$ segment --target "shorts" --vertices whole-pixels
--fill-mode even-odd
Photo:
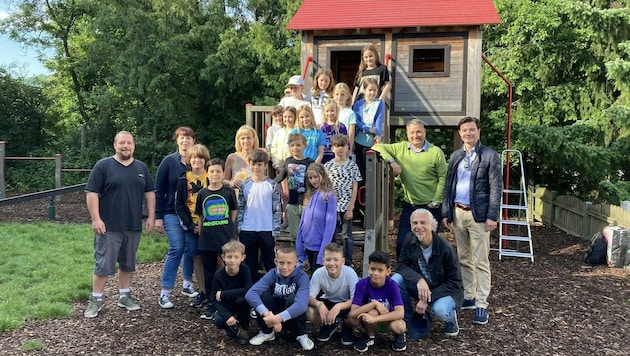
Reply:
[[[136,255],[140,240],[141,231],[108,231],[104,234],[95,234],[94,239],[94,257],[95,261],[94,274],[98,276],[110,276],[115,274],[115,266],[117,261],[120,270],[127,272],[135,272],[136,260]]]

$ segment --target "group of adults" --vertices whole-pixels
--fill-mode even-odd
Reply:
[[[401,178],[404,195],[396,246],[397,272],[392,278],[399,284],[405,304],[405,317],[411,338],[419,334],[412,327],[429,316],[444,321],[446,335],[458,335],[457,309],[475,309],[473,323],[484,325],[488,322],[488,300],[491,283],[489,256],[489,234],[496,228],[499,217],[502,182],[501,163],[497,152],[480,143],[480,120],[466,116],[458,123],[458,131],[464,146],[452,153],[448,166],[441,149],[426,140],[426,129],[422,121],[413,119],[406,125],[408,141],[372,146]],[[158,169],[155,186],[145,164],[133,158],[135,143],[131,132],[119,131],[114,140],[115,155],[100,160],[95,164],[86,187],[88,208],[94,233],[95,262],[92,297],[85,312],[85,317],[96,317],[103,305],[102,295],[108,275],[112,275],[117,261],[120,292],[118,305],[132,311],[140,308],[130,293],[131,274],[135,271],[136,255],[142,228],[143,199],[147,202],[146,230],[165,233],[170,241],[161,281],[162,290],[173,290],[179,265],[183,261],[182,273],[184,281],[182,293],[192,297],[198,295],[191,283],[193,271],[203,277],[203,269],[193,258],[196,254],[193,234],[183,229],[175,212],[174,203],[177,178],[186,170],[185,153],[194,143],[195,133],[188,128],[178,128],[174,138],[179,150],[164,158]],[[244,163],[247,152],[258,145],[256,133],[243,128],[235,135],[236,152],[227,158],[225,182],[238,189],[240,174],[249,169]],[[436,233],[440,221],[448,229],[454,232],[457,249],[456,255],[449,243]],[[411,298],[419,300],[413,307]]]
[[[399,285],[405,306],[405,319],[410,337],[419,338],[427,329],[427,319],[434,318],[445,322],[445,334],[451,336],[458,335],[457,309],[474,309],[473,323],[483,325],[488,322],[488,300],[491,284],[491,273],[489,259],[489,244],[490,232],[496,229],[499,217],[501,193],[503,188],[501,162],[496,151],[480,143],[480,122],[478,118],[466,117],[458,122],[458,131],[464,146],[452,153],[447,166],[443,151],[426,139],[426,129],[423,122],[416,119],[409,121],[406,127],[408,140],[391,144],[377,144],[372,147],[391,167],[394,174],[400,176],[404,195],[396,243],[397,271],[392,277]],[[437,234],[439,221],[448,229],[454,233],[457,253],[454,253],[450,243]],[[411,303],[412,298],[418,300],[414,308]]]

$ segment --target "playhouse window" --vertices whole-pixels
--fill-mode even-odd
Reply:
[[[409,66],[410,70],[409,77],[435,77],[450,76],[450,45],[425,45],[423,46],[412,46],[410,49],[410,61]]]

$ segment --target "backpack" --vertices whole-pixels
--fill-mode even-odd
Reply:
[[[584,261],[588,264],[593,266],[598,265],[604,265],[608,262],[606,261],[607,249],[607,244],[601,232],[597,232],[592,238]]]

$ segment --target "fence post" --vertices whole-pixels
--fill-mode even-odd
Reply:
[[[585,202],[584,202],[583,223],[583,227],[582,238],[586,239],[592,236],[591,229],[590,207],[592,206],[592,202],[587,201]]]
[[[246,124],[252,127],[254,127],[254,124],[252,118],[252,110],[253,104],[249,103],[247,103],[246,106]]]
[[[555,202],[557,194],[557,191],[551,191],[550,213],[550,218],[549,216],[550,222],[550,226],[554,227],[555,213]]]
[[[0,141],[0,199],[1,199],[5,198],[6,190],[6,184],[4,171],[5,163],[5,157],[6,153],[5,152],[6,142],[4,141]]]
[[[55,157],[55,188],[57,189],[61,188],[61,175],[62,159],[62,155],[60,154],[56,154]],[[60,202],[61,200],[61,195],[56,195],[55,197],[55,201]]]

